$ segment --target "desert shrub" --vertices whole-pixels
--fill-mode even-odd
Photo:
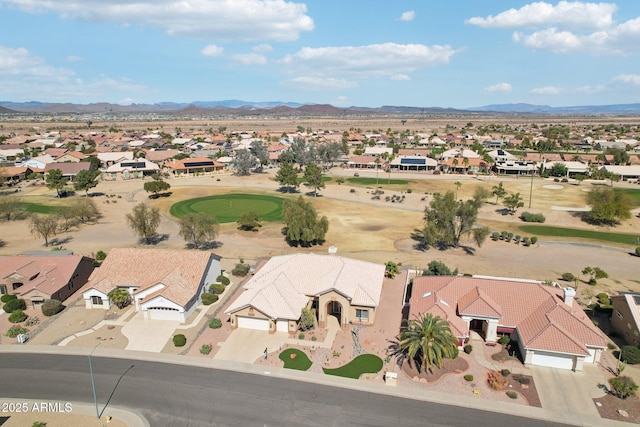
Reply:
[[[409,194],[413,193],[412,192],[412,189],[410,188],[409,188],[405,191]]]
[[[215,317],[210,319],[208,324],[209,328],[216,329],[221,328],[222,326],[222,322],[219,318],[215,318]]]
[[[18,323],[22,322],[26,320],[28,316],[21,310],[20,311],[19,309],[14,311],[10,314],[8,318],[9,322],[14,323]]]
[[[473,381],[474,377],[474,376],[470,374],[465,374],[463,378],[465,379],[465,381],[469,382]]]
[[[610,341],[607,343],[607,347],[609,350],[613,350],[617,348],[616,344]]]
[[[201,300],[203,304],[203,305],[207,306],[212,304],[218,300],[218,295],[210,293],[205,293],[201,295]]]
[[[508,377],[511,373],[511,371],[507,369],[503,369],[499,372],[504,376],[502,377]]]
[[[301,332],[298,336],[298,339],[303,339],[305,338],[305,334]]]
[[[519,235],[515,235],[514,238],[514,242],[517,244],[519,244],[521,240],[521,236]]]
[[[9,314],[12,313],[17,310],[25,310],[26,308],[26,304],[24,300],[22,299],[12,299],[10,300],[4,304],[3,308],[5,312]]]
[[[17,337],[20,334],[24,334],[28,333],[29,329],[16,325],[9,328],[9,329],[5,335],[8,337],[13,338]]]
[[[173,336],[173,343],[175,347],[183,347],[186,343],[186,338],[184,334],[178,334]]]
[[[511,341],[511,339],[509,335],[503,335],[499,338],[498,342],[503,345],[506,345],[510,343]]]
[[[525,222],[527,222],[544,223],[546,220],[545,216],[541,213],[533,213],[524,211],[520,216],[520,219]]]
[[[532,236],[531,239],[531,244],[535,244],[534,245],[537,243],[538,239],[538,237],[536,236]]]
[[[531,245],[531,241],[530,237],[527,237],[523,238],[523,245],[527,247],[529,247]]]
[[[46,422],[36,421],[30,426],[33,427],[47,427],[47,423]]]
[[[251,267],[247,264],[241,263],[237,263],[239,264],[236,264],[232,271],[233,276],[243,277],[247,275]]]
[[[636,247],[635,250],[635,254],[636,256],[640,256],[640,247]]]
[[[621,353],[621,360],[629,364],[640,364],[640,348],[632,345],[622,346]]]
[[[62,305],[61,301],[55,299],[45,300],[41,307],[41,310],[44,316],[49,317],[54,315],[58,313],[63,310],[64,306]]]
[[[97,252],[96,255],[95,259],[98,261],[102,261],[105,260],[107,255],[106,254],[104,251],[101,250]]]
[[[211,352],[213,347],[212,346],[211,344],[203,344],[200,349],[200,353],[206,355],[207,355]]]
[[[5,294],[0,297],[0,302],[5,303],[10,302],[8,301],[13,300],[17,299],[17,296],[12,294]]]
[[[520,384],[525,385],[531,384],[530,383],[530,379],[527,377],[520,375],[515,376],[514,374],[513,379]]]
[[[317,338],[314,334],[311,338],[311,341],[315,341],[313,342],[317,341]]]
[[[216,281],[227,287],[230,283],[230,279],[223,275],[219,275],[216,279]]]
[[[471,344],[466,344],[463,348],[463,349],[466,354],[470,354],[473,350],[473,348]]]
[[[33,326],[39,323],[40,319],[36,316],[30,316],[25,322],[25,326]]]
[[[560,181],[559,178],[554,178],[554,182],[559,182]]]
[[[517,392],[513,391],[509,390],[511,391],[507,391],[506,394],[508,397],[512,399],[516,399],[518,396]]]
[[[497,390],[502,390],[506,386],[508,382],[499,371],[490,371],[487,375],[487,380],[488,384],[492,389]]]
[[[568,179],[566,178],[562,178],[561,181],[563,183],[567,183],[568,181]]]
[[[635,396],[638,386],[633,379],[627,376],[620,376],[609,379],[609,381],[613,394],[622,399],[625,399],[630,396]]]
[[[225,288],[225,285],[217,283],[213,283],[215,284],[210,285],[209,290],[214,293],[216,294],[220,294],[224,292]]]
[[[599,293],[596,297],[601,305],[610,305],[610,300],[609,296],[605,293]]]
[[[357,191],[353,188],[351,188],[350,191],[350,193],[354,193]]]
[[[497,232],[493,232],[491,236],[492,240],[496,241],[499,240],[500,236],[501,235]]]
[[[569,272],[567,272],[562,274],[561,279],[564,281],[571,282],[575,281],[576,278],[575,275]]]

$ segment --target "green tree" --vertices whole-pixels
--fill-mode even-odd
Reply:
[[[392,350],[395,356],[415,363],[418,370],[425,372],[430,372],[435,367],[442,368],[444,358],[454,359],[458,355],[457,339],[451,331],[448,322],[440,317],[428,313],[411,320],[407,324],[396,337],[397,343],[393,346]]]
[[[153,193],[154,197],[155,198],[159,197],[159,192],[164,192],[170,189],[171,187],[169,183],[165,181],[158,175],[154,175],[152,181],[145,182],[143,186],[144,190],[149,193]]]
[[[549,175],[551,176],[558,177],[564,177],[568,175],[568,169],[566,165],[562,163],[556,162],[555,162],[549,171]]]
[[[239,229],[245,231],[254,231],[258,228],[262,226],[260,218],[258,213],[254,211],[249,211],[243,213],[237,222]]]
[[[456,269],[452,272],[448,266],[442,262],[436,260],[432,260],[428,265],[426,269],[422,271],[421,276],[449,276],[458,274],[458,270]]]
[[[503,185],[503,182],[499,182],[499,184],[495,186],[492,187],[492,194],[497,197],[496,198],[496,202],[495,203],[497,204],[499,200],[507,195],[507,192]]]
[[[608,278],[608,274],[605,271],[598,267],[593,267],[587,266],[582,270],[582,274],[589,277],[588,283],[591,285],[596,285],[598,280]]]
[[[261,171],[262,166],[266,165],[269,158],[269,155],[267,149],[263,144],[261,140],[255,140],[250,143],[250,150],[253,155],[258,159],[259,168]]]
[[[285,200],[283,206],[283,220],[285,224],[284,233],[288,242],[294,246],[300,245],[305,247],[323,243],[329,226],[327,216],[319,217],[316,211],[311,204],[306,202],[302,196],[297,197],[299,198]]]
[[[517,211],[517,209],[524,206],[524,202],[522,200],[520,193],[510,193],[509,195],[503,198],[503,202],[505,206],[508,210],[511,215],[514,215]]]
[[[100,174],[100,171],[80,170],[73,179],[73,186],[76,191],[85,191],[85,196],[88,197],[88,190],[97,186],[98,182],[96,179]]]
[[[287,188],[287,192],[291,192],[291,188],[296,188],[299,184],[297,177],[297,173],[292,163],[288,162],[282,162],[275,176],[275,181],[279,183],[282,186]]]
[[[63,190],[65,186],[68,182],[68,180],[62,173],[61,169],[51,169],[47,174],[45,181],[47,188],[51,189],[55,189],[59,198],[63,194]]]
[[[638,389],[638,385],[634,381],[633,379],[627,376],[619,376],[609,379],[609,381],[613,394],[622,399],[626,399],[626,398],[631,396],[635,396]]]
[[[458,192],[462,185],[462,183],[458,181],[457,180],[454,184],[456,187],[455,199],[457,200],[458,198]]]
[[[120,309],[125,307],[130,304],[132,300],[131,295],[127,289],[123,288],[116,288],[108,294],[108,299]]]
[[[314,197],[317,197],[318,189],[326,187],[323,180],[322,171],[318,165],[314,164],[308,164],[305,168],[304,177],[308,185],[314,189]]]
[[[399,273],[399,268],[398,264],[392,261],[389,261],[385,263],[385,277],[392,278],[396,277],[394,276]]]
[[[179,233],[187,242],[191,242],[194,248],[198,248],[205,244],[209,244],[213,242],[217,236],[218,230],[218,223],[215,216],[201,212],[197,213],[185,215],[179,219]]]
[[[159,209],[155,207],[149,207],[144,203],[140,203],[134,207],[130,213],[126,215],[127,222],[131,229],[140,237],[144,239],[147,244],[151,243],[152,238],[156,236],[157,230],[160,223],[160,216]]]
[[[425,209],[425,224],[422,235],[424,245],[429,246],[437,246],[441,248],[454,247],[458,247],[460,240],[463,236],[472,236],[477,246],[481,246],[489,233],[488,227],[478,227],[474,224],[477,218],[479,207],[478,201],[474,200],[456,201],[453,191],[448,191],[444,196],[438,193],[434,194],[434,198]]]
[[[45,246],[48,246],[50,238],[56,236],[58,228],[58,218],[53,215],[32,215],[30,225],[30,229],[32,234],[36,236],[41,237],[45,240]]]
[[[257,159],[249,150],[245,149],[241,149],[236,151],[236,155],[233,164],[237,174],[242,176],[249,175],[252,169],[255,168],[258,163]]]
[[[303,331],[309,330],[315,328],[316,313],[315,309],[310,309],[306,308],[302,308],[301,313],[299,324],[299,329]]]
[[[585,218],[589,221],[596,224],[614,225],[623,220],[629,219],[631,215],[632,202],[627,194],[621,191],[616,191],[611,188],[593,188],[592,191],[585,195],[587,204],[591,206],[591,210],[585,213]]]
[[[630,162],[630,158],[629,154],[625,149],[619,148],[612,148],[608,150],[608,154],[612,154],[613,156],[613,163],[616,165],[626,165]]]
[[[22,206],[20,198],[15,196],[0,196],[0,218],[9,221],[13,219],[17,219],[20,215]]]

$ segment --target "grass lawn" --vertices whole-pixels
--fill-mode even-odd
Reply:
[[[322,182],[327,183],[325,182],[330,182],[332,179],[332,177],[327,176],[323,176],[322,178]],[[298,177],[297,180],[299,184],[305,183],[308,181],[303,177]]]
[[[614,189],[615,192],[622,192],[626,194],[631,199],[634,206],[635,207],[639,207],[640,205],[640,189],[615,188]]]
[[[394,185],[406,185],[410,182],[408,180],[394,179],[390,179],[390,180],[382,176],[378,178],[380,179],[365,177],[357,177],[347,178],[347,182],[355,184],[370,185],[381,185],[385,184]]]
[[[56,213],[60,208],[56,206],[45,205],[34,203],[20,202],[20,207],[23,211],[31,213],[47,214]]]
[[[243,213],[251,211],[257,212],[262,220],[267,221],[278,221],[282,219],[282,207],[284,199],[280,197],[263,195],[249,194],[235,194],[230,194],[190,199],[179,202],[171,206],[170,211],[171,215],[179,217],[192,213],[204,212],[216,215],[218,223],[227,223],[237,221]]]
[[[284,362],[284,368],[305,371],[311,367],[312,363],[305,353],[300,350],[296,349],[287,349],[280,353],[279,358],[281,360]],[[293,354],[297,355],[293,358],[291,358],[292,353]]]
[[[544,236],[564,237],[577,238],[581,238],[605,242],[610,242],[619,243],[637,246],[637,240],[640,236],[627,234],[585,230],[557,227],[549,226],[524,225],[518,227],[522,231],[533,235]]]
[[[377,373],[383,368],[383,362],[381,358],[372,354],[361,354],[347,364],[338,368],[332,369],[322,368],[325,374],[357,379],[364,373]]]

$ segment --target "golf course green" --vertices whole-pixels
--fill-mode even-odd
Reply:
[[[282,219],[282,207],[284,199],[280,197],[252,194],[233,193],[224,195],[210,196],[190,199],[175,203],[170,209],[170,213],[175,217],[181,217],[188,214],[202,212],[214,215],[219,223],[227,223],[237,221],[243,213],[253,211],[257,213],[263,221],[278,221]]]

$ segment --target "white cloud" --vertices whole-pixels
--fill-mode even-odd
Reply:
[[[331,104],[338,107],[346,107],[350,105],[351,103],[348,97],[344,96],[338,96]]]
[[[403,12],[400,18],[401,21],[410,22],[408,21],[413,21],[415,18],[415,12],[413,11],[405,11],[407,12]]]
[[[231,57],[234,61],[243,65],[261,65],[267,63],[267,59],[264,55],[253,53],[246,54],[236,54]]]
[[[47,64],[44,59],[34,55],[26,49],[0,46],[0,91],[6,98],[18,101],[23,100],[32,100],[33,94],[37,92],[39,100],[54,102],[66,102],[70,99],[76,99],[80,102],[89,102],[96,99],[107,100],[125,94],[148,92],[148,88],[126,79],[115,79],[105,75],[86,81],[77,76],[72,69],[60,67],[54,67]]]
[[[585,86],[577,87],[576,92],[580,93],[593,94],[601,92],[605,90],[606,89],[606,85],[596,85],[594,86],[588,85]]]
[[[82,58],[78,56],[70,55],[66,58],[67,63],[68,62],[77,62],[82,61]]]
[[[546,87],[535,88],[530,91],[530,93],[538,95],[555,95],[560,93],[564,90],[562,88],[551,86],[544,86]]]
[[[34,13],[56,13],[65,18],[88,22],[110,22],[122,25],[144,25],[160,28],[170,35],[229,41],[242,40],[267,40],[288,41],[298,39],[301,32],[314,30],[313,20],[306,15],[307,9],[305,4],[282,0],[156,0],[152,1],[138,0],[95,0],[91,1],[75,0],[3,0],[4,4],[13,5],[24,11]]]
[[[483,88],[486,93],[510,92],[513,90],[512,85],[509,83],[502,82],[504,83],[500,83]]]
[[[393,74],[395,75],[391,75],[390,78],[391,80],[400,81],[407,81],[411,80],[411,77],[405,74]]]
[[[207,45],[201,50],[202,55],[210,57],[217,57],[222,55],[224,50],[224,48],[214,45]]]
[[[283,83],[285,85],[291,87],[307,90],[323,91],[324,90],[336,90],[351,89],[359,86],[355,81],[349,81],[345,79],[328,78],[313,76],[304,76],[302,77],[297,77],[289,80]]]
[[[448,63],[450,58],[458,52],[449,46],[429,46],[418,44],[404,44],[386,43],[361,46],[327,47],[316,48],[306,47],[293,54],[285,56],[281,62],[290,73],[309,76],[340,78],[390,77],[396,75],[407,74],[419,69]]]
[[[617,9],[616,4],[606,3],[588,3],[577,1],[560,1],[556,6],[546,2],[534,2],[517,9],[512,8],[495,16],[481,17],[475,17],[468,19],[466,23],[486,28],[520,28],[548,26],[560,26],[564,28],[569,28],[585,30],[595,30],[609,28],[613,22],[613,14]]]
[[[252,47],[251,50],[254,52],[260,53],[267,52],[271,52],[273,49],[273,47],[269,44],[264,43]]]
[[[640,86],[640,75],[636,74],[628,74],[624,75],[619,75],[613,78],[613,81],[622,83],[636,85],[636,86]]]

